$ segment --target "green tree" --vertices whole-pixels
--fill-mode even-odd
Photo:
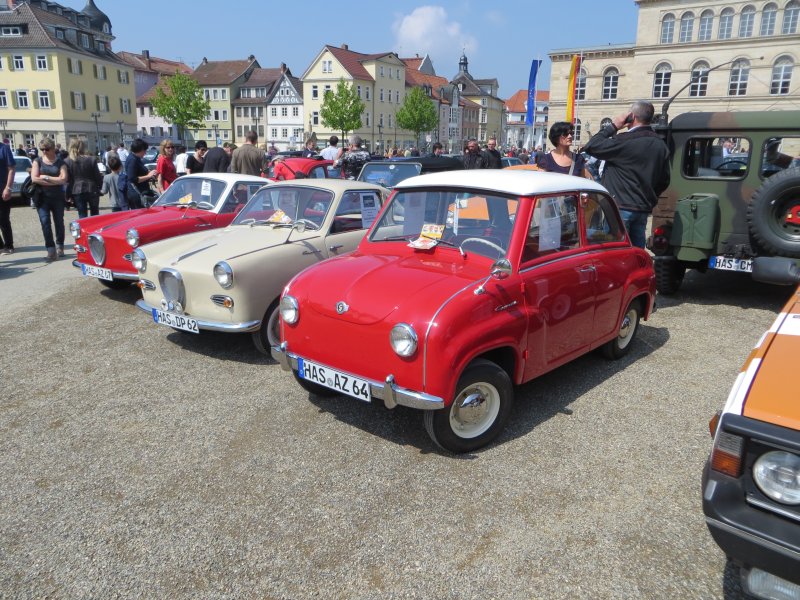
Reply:
[[[164,86],[159,85],[151,101],[155,114],[176,125],[179,139],[184,140],[184,132],[186,128],[196,129],[201,127],[206,116],[210,109],[210,102],[204,98],[203,92],[197,81],[187,75],[176,72],[174,76],[167,77],[164,81]]]
[[[414,132],[415,136],[415,143],[419,143],[420,133],[430,131],[436,128],[438,124],[438,117],[436,108],[430,98],[418,87],[414,87],[406,96],[402,105],[397,112],[396,117],[397,124],[402,128]]]
[[[323,103],[320,109],[320,115],[322,124],[330,129],[342,132],[342,139],[347,139],[347,133],[358,129],[362,127],[361,116],[365,108],[363,103],[358,96],[352,84],[348,84],[342,77],[337,85],[336,92],[329,91],[325,93]]]

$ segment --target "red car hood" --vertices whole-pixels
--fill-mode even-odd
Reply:
[[[291,285],[289,293],[318,313],[351,323],[369,325],[385,319],[394,314],[393,320],[404,319],[413,321],[421,315],[429,320],[445,300],[469,285],[474,285],[489,274],[491,262],[485,258],[472,255],[465,259],[456,251],[437,249],[434,253],[420,252],[409,255],[363,254],[356,253],[327,261],[307,270]],[[337,306],[342,301],[349,306],[343,314],[337,314]]]
[[[140,209],[132,211],[124,211],[80,219],[81,230],[90,233],[100,233],[105,237],[124,237],[127,230],[134,227],[142,233],[142,229],[150,227],[157,223],[159,227],[166,223],[173,223],[179,220],[187,220],[186,224],[193,223],[199,220],[204,221],[212,221],[217,215],[207,211],[189,208],[165,207],[153,207],[145,209]]]

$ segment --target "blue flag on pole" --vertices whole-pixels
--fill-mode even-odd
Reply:
[[[527,106],[526,123],[527,126],[532,126],[534,123],[534,116],[536,97],[536,81],[539,68],[542,62],[541,60],[533,60],[531,66],[529,81]]]

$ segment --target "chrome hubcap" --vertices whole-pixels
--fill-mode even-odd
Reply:
[[[486,432],[496,420],[500,406],[500,397],[496,388],[491,384],[484,382],[479,382],[462,390],[456,398],[451,407],[450,414],[450,425],[455,434],[463,438],[474,438]]]

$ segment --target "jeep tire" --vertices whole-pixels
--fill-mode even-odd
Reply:
[[[786,223],[786,212],[800,203],[800,168],[795,167],[784,170],[768,178],[755,192],[747,211],[747,221],[752,235],[760,247],[769,254],[794,258],[800,258],[800,225]]]
[[[683,281],[686,269],[685,265],[677,260],[674,256],[658,256],[654,258],[654,267],[656,278],[656,286],[658,293],[666,295],[673,295],[678,291]]]

